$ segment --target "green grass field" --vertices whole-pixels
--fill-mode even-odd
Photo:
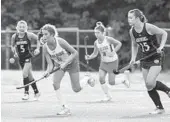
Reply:
[[[16,87],[22,85],[22,75],[21,71],[1,71],[1,121],[4,122],[170,122],[170,98],[165,94],[159,91],[164,106],[166,111],[163,115],[149,115],[148,113],[154,110],[155,107],[148,95],[140,72],[137,72],[130,74],[131,82],[131,87],[127,88],[123,85],[112,86],[111,92],[113,97],[112,101],[107,103],[103,103],[99,102],[104,96],[98,80],[94,88],[88,86],[79,93],[74,93],[71,88],[70,81],[68,74],[65,75],[62,81],[61,90],[71,110],[72,115],[67,117],[60,117],[55,114],[60,110],[60,106],[54,92],[52,84],[51,76],[37,83],[41,94],[40,101],[32,101],[33,96],[33,92],[30,87],[30,101],[22,101],[21,98],[23,94],[23,89],[17,91]],[[170,86],[170,73],[168,72],[166,73],[161,73],[158,79],[161,80],[169,86]],[[36,79],[42,76],[44,72],[33,72]],[[97,78],[98,73],[92,73],[93,76]],[[80,76],[83,77],[84,73],[81,73]],[[117,77],[122,77],[122,75],[118,75]]]

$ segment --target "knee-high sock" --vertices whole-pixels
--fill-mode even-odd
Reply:
[[[156,106],[157,108],[162,109],[163,109],[163,106],[161,102],[160,97],[158,93],[154,88],[153,90],[149,91],[148,92],[149,95],[152,100]]]
[[[66,101],[65,100],[61,94],[61,92],[59,88],[57,91],[56,89],[56,93],[57,99],[58,99],[61,106],[64,107],[68,107],[66,105]]]
[[[170,92],[170,88],[166,86],[166,85],[159,81],[156,81],[156,85],[155,89],[158,90],[162,91],[166,93]]]
[[[24,85],[25,85],[29,83],[29,78],[27,77],[26,78],[25,77],[23,81]],[[28,94],[29,94],[29,86],[25,87],[25,93]]]
[[[101,87],[103,91],[106,95],[106,96],[111,97],[111,94],[108,87],[106,83],[102,84],[101,83]]]
[[[39,92],[37,87],[36,83],[34,83],[31,85],[33,89],[35,94],[37,94]],[[33,80],[29,82],[35,81]]]

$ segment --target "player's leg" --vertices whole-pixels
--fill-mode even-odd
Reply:
[[[38,84],[34,83],[31,85],[35,94],[39,93],[39,91],[37,87],[37,85]],[[32,73],[31,68],[29,71],[29,77],[28,75],[29,78],[30,83],[31,82],[35,80]]]
[[[30,66],[30,62],[25,61],[21,63],[20,63],[23,69],[22,68],[23,77],[24,81],[23,79],[24,85],[25,85],[29,83],[29,78],[28,77],[29,73],[29,69],[31,65]],[[29,98],[29,86],[27,87],[25,87],[24,95],[22,99],[24,100],[28,100]]]
[[[112,98],[111,94],[109,90],[109,88],[105,80],[107,72],[101,69],[99,69],[99,79],[101,86],[102,89],[105,95],[105,98],[101,101],[105,102],[106,101],[110,101]]]
[[[156,79],[159,74],[161,70],[161,66],[152,66],[147,72],[149,73],[145,74],[146,76],[145,80],[146,79],[145,83],[148,90],[148,93],[155,105],[157,109],[155,109],[157,110],[151,113],[152,114],[160,114],[164,112],[164,109],[160,99],[160,97],[158,93],[155,88],[156,86]],[[146,72],[146,71],[143,69],[142,68],[143,72],[147,73]]]
[[[34,92],[34,100],[38,100],[38,98],[40,97],[40,93],[39,90],[38,91],[37,84],[36,83],[34,83],[31,85],[33,89]],[[29,69],[29,75],[28,76],[29,77],[29,80],[31,82],[34,81],[34,77],[33,77],[32,70],[31,69],[33,69],[31,68]],[[32,65],[32,64],[31,64]],[[32,67],[32,66],[31,67]]]
[[[130,87],[130,83],[128,78],[127,77],[127,76],[122,77],[118,78],[117,76],[115,79],[115,74],[113,73],[108,73],[108,77],[109,83],[111,86],[116,85],[124,84],[128,89]],[[127,75],[129,75],[128,73]]]
[[[116,77],[115,79],[115,74],[112,72],[115,71],[118,69],[119,61],[117,60],[111,63],[109,63],[107,67],[109,68],[107,68],[108,70],[109,75],[108,73],[109,84],[111,85],[115,85],[122,84],[122,83],[127,87],[129,88],[130,86],[129,77],[129,73],[127,72],[124,73],[125,76],[120,78]]]
[[[170,99],[170,87],[169,87],[163,83],[157,80],[156,82],[156,86],[155,89],[158,90],[165,92],[168,96]]]
[[[107,67],[108,76],[108,80],[110,85],[114,85],[119,84],[119,83],[115,81],[115,73],[114,75],[113,71],[117,71],[118,67],[118,60],[115,61],[110,63],[107,63],[109,64],[104,67]]]
[[[61,111],[56,114],[58,115],[69,115],[70,113],[70,109],[69,111],[67,104],[66,106],[66,102],[61,93],[60,88],[61,81],[65,73],[63,70],[60,70],[56,71],[53,75],[53,86],[56,93],[56,96],[59,101],[59,102],[61,106],[62,111],[61,109]]]
[[[86,84],[84,81],[81,85],[79,80],[79,72],[71,73],[70,71],[69,74],[70,75],[70,80],[71,80],[72,89],[74,92],[78,92],[81,91]],[[82,86],[81,86],[82,85]]]
[[[170,97],[170,88],[166,85],[165,84],[155,79],[156,82],[155,82],[155,87],[154,87],[155,90],[159,90],[165,93],[168,95],[168,97]],[[160,72],[159,70],[161,70],[161,66],[159,66],[159,69],[157,68],[156,71],[158,71],[157,75],[159,75]],[[153,67],[151,67],[152,70],[155,70],[154,66]],[[155,66],[156,67],[156,66]],[[158,70],[157,69],[158,69]]]
[[[79,70],[80,72],[79,68],[79,64],[77,60],[75,60],[68,66],[67,66],[66,70],[68,71],[70,76],[72,88],[74,92],[78,92],[80,91],[88,84],[92,87],[94,86],[94,82],[96,82],[91,80],[90,81],[91,77],[87,75],[88,76],[84,76],[80,81]]]

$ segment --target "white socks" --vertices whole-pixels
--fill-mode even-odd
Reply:
[[[66,104],[66,102],[64,98],[62,97],[60,89],[58,89],[57,91],[56,89],[56,93],[57,99],[58,99],[61,106],[63,107],[67,107]]]
[[[101,83],[101,87],[106,96],[111,97],[111,94],[108,87],[106,83],[102,84]]]

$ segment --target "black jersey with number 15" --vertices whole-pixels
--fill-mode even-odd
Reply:
[[[146,29],[146,23],[144,23],[143,29],[141,33],[137,33],[133,27],[132,29],[132,33],[134,37],[137,44],[139,45],[142,57],[144,57],[154,52],[156,52],[156,51],[159,46],[158,39],[157,41],[156,35],[152,35],[148,34],[147,30]]]
[[[17,51],[20,59],[31,58],[32,57],[31,50],[31,44],[29,39],[28,38],[27,34],[26,32],[23,38],[20,38],[17,33],[16,34],[15,40],[15,44],[17,47]]]

